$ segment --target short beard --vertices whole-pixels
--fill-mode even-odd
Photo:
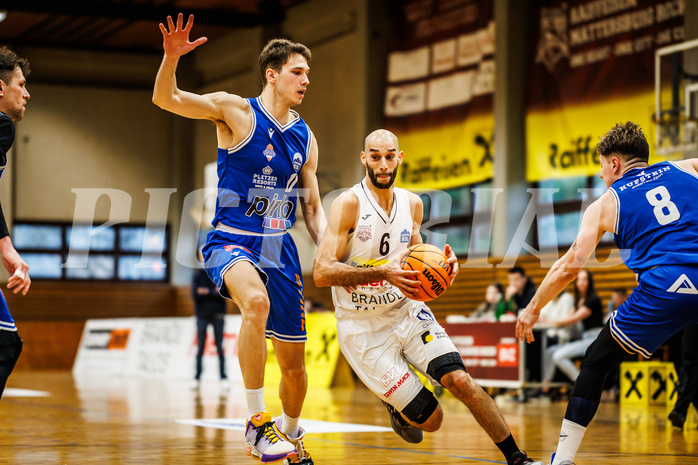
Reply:
[[[397,166],[391,174],[390,181],[386,184],[382,184],[377,181],[377,176],[373,170],[367,167],[367,172],[372,183],[376,188],[381,189],[389,189],[393,184],[395,180],[397,173]]]
[[[23,119],[23,112],[21,108],[19,109],[15,109],[8,111],[8,116],[15,122],[19,121]]]

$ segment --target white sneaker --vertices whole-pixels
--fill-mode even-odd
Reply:
[[[285,440],[279,432],[270,414],[266,412],[260,412],[247,421],[245,450],[248,455],[260,460],[263,463],[271,463],[294,458],[298,455],[295,445]]]
[[[297,453],[297,456],[286,460],[283,465],[315,465],[309,453],[305,447],[303,441],[306,432],[300,425],[298,428],[297,437],[292,437],[285,434],[281,429],[282,417],[277,417],[274,421],[278,431],[282,438],[283,438],[295,445]]]

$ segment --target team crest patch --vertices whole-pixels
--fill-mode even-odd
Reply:
[[[411,235],[410,232],[406,229],[405,229],[401,232],[400,237],[400,242],[403,243],[409,243]]]
[[[270,160],[276,156],[272,145],[270,144],[268,144],[266,148],[263,152],[263,153],[269,162]]]
[[[357,229],[356,237],[362,242],[366,242],[372,238],[371,230],[371,226],[359,226]]]
[[[302,157],[300,153],[296,152],[294,155],[293,160],[293,167],[294,171],[298,172],[300,170],[302,163]]]

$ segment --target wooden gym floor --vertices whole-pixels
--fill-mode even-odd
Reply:
[[[74,378],[70,372],[17,372],[10,377],[7,394],[0,402],[0,464],[254,464],[243,452],[243,433],[237,430],[246,414],[241,387],[235,386],[223,391],[217,381],[203,382],[199,391],[193,391],[188,382],[132,379]],[[405,443],[390,430],[387,414],[376,397],[364,388],[350,389],[310,389],[303,414],[309,428],[320,432],[307,434],[306,444],[317,464],[362,464],[381,465],[404,464],[481,464],[504,463],[501,455],[464,406],[451,397],[441,397],[446,419],[441,430],[427,435],[423,443],[416,445]],[[683,432],[672,428],[667,422],[665,408],[621,409],[616,403],[602,403],[582,445],[576,464],[677,464],[698,463],[698,432],[695,413],[691,413],[688,426]],[[566,403],[532,402],[521,404],[499,397],[498,402],[520,447],[547,464],[555,447]],[[267,407],[275,416],[281,412],[272,389],[267,389]],[[41,391],[48,395],[42,396],[23,390]],[[357,428],[364,431],[345,432],[347,428]],[[380,431],[365,431],[379,426]]]

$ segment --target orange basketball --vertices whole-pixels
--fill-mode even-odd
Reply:
[[[418,291],[419,297],[415,300],[424,301],[430,301],[442,295],[446,290],[450,283],[451,266],[447,262],[447,257],[444,251],[435,246],[428,244],[415,244],[409,248],[410,252],[401,260],[400,265],[403,270],[416,270],[421,272],[417,277],[420,282],[420,287]]]

